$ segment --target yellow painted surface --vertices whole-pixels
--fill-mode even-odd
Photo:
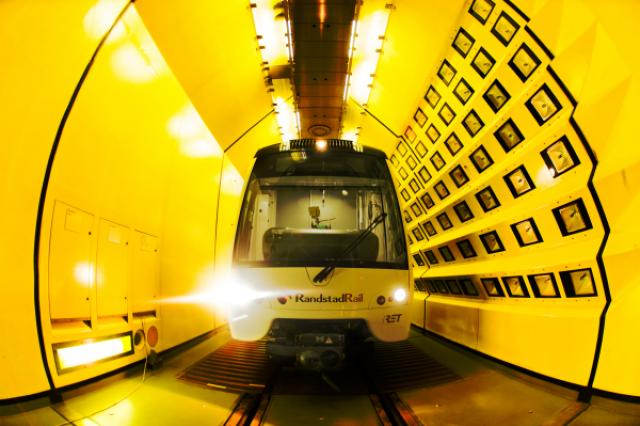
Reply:
[[[634,96],[634,86],[629,79],[637,58],[626,59],[632,40],[615,29],[625,25],[611,25],[613,18],[631,23],[637,16],[637,5],[627,2],[603,3],[573,0],[569,1],[516,2],[533,18],[529,24],[505,2],[498,2],[484,25],[467,11],[471,1],[462,10],[457,23],[475,39],[466,57],[450,46],[442,55],[457,72],[449,85],[436,75],[440,62],[422,89],[423,94],[431,83],[441,97],[434,109],[423,99],[418,106],[425,112],[427,124],[420,124],[409,114],[402,131],[408,141],[391,152],[398,160],[399,190],[409,197],[404,206],[412,220],[408,227],[426,237],[411,246],[412,251],[433,251],[439,263],[429,268],[419,266],[416,273],[427,279],[470,277],[480,291],[480,297],[432,296],[427,299],[427,328],[451,339],[511,363],[556,378],[585,385],[591,372],[600,315],[605,304],[605,290],[595,258],[606,233],[587,183],[595,166],[570,120],[573,115],[598,159],[595,182],[612,229],[604,259],[613,299],[605,332],[605,340],[595,387],[638,395],[639,372],[625,361],[637,356],[638,348],[624,337],[636,335],[627,325],[637,319],[630,306],[637,302],[633,275],[622,268],[623,258],[630,264],[638,247],[633,224],[636,174],[632,171],[640,153],[629,143],[638,96]],[[505,276],[523,276],[529,298],[493,298],[481,289],[480,278],[495,277],[502,283]],[[584,298],[571,296],[560,281],[564,270],[591,268],[597,295]],[[578,165],[555,178],[543,156],[561,138],[574,149]],[[540,65],[524,82],[509,63],[524,42],[539,59]],[[559,299],[535,298],[528,275],[552,273],[559,288]],[[538,243],[522,246],[515,235],[514,224],[532,218],[541,237]],[[509,150],[498,144],[499,130],[510,118],[522,134],[523,141]],[[506,47],[491,31],[504,11],[517,25],[513,37]],[[495,63],[484,78],[471,66],[481,46],[493,57]],[[493,110],[487,97],[497,79],[509,98],[498,111]],[[476,194],[490,186],[501,205],[484,213]],[[499,236],[505,251],[486,253],[480,236],[494,230]],[[537,121],[533,106],[544,84],[558,100],[545,99],[539,105],[551,118]],[[563,219],[570,226],[585,215],[591,221],[591,228],[564,236],[560,223]],[[469,157],[482,146],[494,163],[480,173]],[[462,123],[471,110],[484,122],[477,134],[471,136]],[[474,91],[465,104],[453,94],[462,77]],[[468,239],[478,256],[465,259],[456,243]],[[547,57],[542,47],[524,30],[525,24],[548,45],[556,58]],[[462,201],[466,202],[474,217],[464,223],[456,211]],[[451,176],[458,165],[470,181],[458,187]],[[453,153],[445,141],[454,131],[463,147]],[[585,211],[572,212],[561,206],[580,199]],[[427,192],[436,203],[425,214],[421,198]],[[509,176],[520,167],[525,167],[531,182]],[[447,245],[456,260],[446,263],[439,249]],[[421,225],[429,220],[438,233],[428,237]],[[445,103],[455,115],[448,125],[442,117]],[[444,230],[437,217],[446,214],[454,227]],[[425,165],[432,179],[425,183],[416,174]],[[435,190],[438,182],[443,182],[449,194],[439,198]],[[519,195],[511,192],[508,183],[532,190]],[[578,101],[576,109],[562,91],[565,86]],[[431,157],[438,153],[444,161],[439,171]],[[478,312],[477,326],[468,314],[469,305]],[[548,64],[559,74],[560,83],[545,69]],[[459,29],[451,29],[450,44]],[[537,238],[532,231],[527,238],[533,243]],[[416,212],[410,208],[414,202],[421,206]],[[416,149],[420,142],[428,152]],[[564,161],[573,154],[564,151]]]
[[[586,183],[595,167],[569,119],[574,117],[597,159],[594,182],[611,230],[603,256],[611,297],[595,388],[640,396],[640,336],[637,331],[640,282],[632,267],[639,257],[637,213],[640,208],[640,151],[636,143],[639,90],[637,46],[640,39],[631,31],[640,17],[639,4],[633,0],[525,0],[515,2],[532,19],[528,23],[504,1],[498,1],[484,25],[468,13],[471,2],[395,2],[367,107],[398,134],[417,135],[408,142],[406,155],[398,152],[395,139],[375,120],[350,107],[344,117],[362,123],[359,142],[383,149],[396,158],[398,191],[408,193],[407,210],[428,191],[436,206],[412,212],[408,230],[418,230],[429,219],[439,233],[411,245],[411,253],[434,251],[440,264],[416,268],[413,274],[427,279],[471,277],[480,297],[428,296],[426,304],[427,329],[501,359],[559,379],[585,385],[591,369],[600,313],[605,303],[604,286],[595,257],[606,232]],[[139,0],[132,6],[104,45],[84,83],[61,138],[44,209],[40,251],[40,306],[50,369],[55,372],[50,344],[88,338],[97,338],[156,325],[161,335],[157,351],[171,347],[226,322],[207,300],[192,296],[208,292],[229,269],[242,192],[256,149],[280,140],[275,117],[272,113],[231,148],[231,144],[274,107],[263,79],[249,4]],[[12,343],[0,347],[0,400],[47,390],[35,325],[33,259],[36,212],[48,157],[60,120],[78,80],[100,40],[126,2],[119,0],[64,3],[3,1],[0,6],[4,142],[0,146],[3,239],[0,261],[7,285],[0,286],[0,341]],[[552,210],[580,198],[593,228],[564,237]],[[554,179],[541,153],[564,135],[581,164]],[[481,289],[479,278],[523,276],[530,298],[492,298]],[[58,387],[101,374],[143,357],[144,349],[136,348],[134,355],[53,377]],[[597,295],[571,298],[560,281],[563,271],[590,267]],[[544,84],[558,100],[559,112],[541,125],[526,105]],[[524,83],[508,62],[525,42],[542,63]],[[535,298],[527,275],[552,273],[560,289],[558,299]],[[506,153],[493,134],[510,118],[524,135],[524,141]],[[521,248],[511,225],[533,217],[543,241]],[[504,177],[524,165],[536,189],[514,197]],[[501,12],[509,14],[520,27],[506,47],[491,31]],[[495,113],[483,96],[497,79],[507,91],[510,99]],[[488,75],[482,78],[470,64],[481,46],[496,60]],[[461,26],[476,39],[466,58],[450,46]],[[486,253],[479,237],[492,230],[498,233],[506,250],[493,254]],[[502,206],[483,213],[476,194],[490,185]],[[481,145],[490,155],[494,164],[480,174],[469,157]],[[472,137],[461,122],[473,110],[485,125]],[[475,92],[465,105],[453,94],[462,76]],[[449,86],[436,75],[444,58],[457,70]],[[456,243],[467,238],[479,256],[464,260]],[[454,206],[465,200],[475,217],[462,224]],[[431,83],[442,97],[434,109],[423,98]],[[462,150],[452,154],[444,142],[453,131],[460,139]],[[458,189],[451,175],[459,164],[470,180]],[[554,54],[553,60],[523,28],[527,25]],[[433,190],[441,179],[451,194],[441,200]],[[454,227],[443,231],[436,217],[446,213]],[[457,260],[445,263],[439,249],[447,245]],[[455,115],[449,125],[441,118],[445,102]],[[419,106],[428,121],[422,126],[412,118]],[[423,165],[432,176],[427,183],[416,176]],[[438,152],[446,162],[438,171],[431,159]],[[562,84],[576,97],[576,108],[563,93]],[[415,323],[421,324],[422,307],[412,312]],[[430,141],[432,123],[440,136]],[[562,85],[546,68],[551,65]]]
[[[272,100],[266,89],[251,11],[248,2],[212,2],[205,0],[183,2],[143,0],[135,3],[145,23],[178,80],[222,147],[226,148],[272,108]],[[275,123],[275,115],[268,117],[270,123],[261,134],[263,138],[263,146],[281,141]],[[253,152],[248,152],[246,156],[252,156]]]
[[[132,255],[131,283],[135,283],[131,286],[131,307],[132,313],[150,312],[158,308],[157,302],[160,295],[159,270],[159,241],[158,237],[137,231],[134,231],[131,245]]]
[[[464,300],[460,301],[454,301],[448,300],[439,296],[432,296],[427,301],[426,328],[436,333],[443,335],[452,340],[474,349],[478,349],[479,319],[479,306]]]
[[[5,342],[0,348],[0,399],[39,392],[48,388],[42,365],[35,324],[33,274],[33,245],[38,201],[46,164],[57,128],[69,98],[98,41],[84,32],[83,21],[91,6],[91,1],[66,2],[68,3],[4,1],[0,5],[0,35],[3,41],[0,50],[3,65],[0,86],[3,98],[1,109],[5,143],[0,144],[0,192],[4,207],[0,215],[5,226],[0,252],[0,268],[5,272],[4,285],[0,286],[0,341]]]
[[[94,215],[57,201],[54,207],[51,235],[51,254],[49,266],[49,275],[50,279],[48,304],[51,319],[91,319],[91,307],[90,302],[95,281],[95,252],[94,248],[95,220]]]
[[[60,202],[80,208],[95,219],[91,235],[85,238],[91,244],[89,266],[95,273],[89,285],[89,317],[81,317],[75,312],[56,316],[72,322],[51,321],[48,309],[43,309],[45,341],[63,342],[81,338],[93,338],[148,327],[152,321],[157,326],[160,338],[156,351],[171,347],[213,329],[216,324],[211,306],[183,301],[175,303],[166,300],[187,295],[211,284],[208,274],[213,268],[217,197],[222,150],[167,66],[136,11],[132,6],[117,25],[98,55],[77,99],[64,130],[52,172],[44,214],[41,269],[47,266],[68,271],[79,263],[64,250],[48,251],[60,241],[57,234],[49,234],[53,205]],[[145,351],[138,350],[132,355],[54,376],[57,387],[103,373],[141,358]],[[42,301],[48,300],[48,274],[42,273]],[[46,344],[53,372],[51,346]],[[147,316],[138,321],[134,315],[141,313]],[[69,303],[54,305],[57,310]]]
[[[393,130],[397,133],[402,133],[407,117],[413,114],[417,105],[424,94],[423,90],[430,79],[446,46],[464,5],[464,1],[429,1],[414,0],[396,2],[390,15],[383,47],[368,103],[368,109]],[[387,131],[374,120],[369,119],[363,122],[359,140],[362,144],[373,146],[388,152],[393,141],[388,139]]]
[[[607,3],[596,1],[575,1],[566,2],[562,11],[557,12],[554,25],[546,16],[536,16],[531,25],[550,45],[557,55],[557,72],[579,96],[576,117],[598,159],[594,182],[608,219],[610,233],[604,253],[604,259],[612,301],[607,313],[602,350],[594,384],[596,388],[629,395],[640,395],[640,366],[634,360],[640,356],[640,347],[636,325],[640,319],[637,307],[640,302],[639,283],[633,268],[639,256],[637,217],[638,203],[640,151],[634,141],[637,134],[638,101],[640,92],[636,79],[640,66],[637,56],[628,54],[640,40],[636,33],[627,31],[640,19],[640,8],[637,2],[621,0]],[[550,0],[548,8],[557,7]]]

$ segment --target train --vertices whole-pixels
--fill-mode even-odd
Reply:
[[[354,343],[378,340],[388,342],[407,339],[410,328],[410,303],[413,298],[413,282],[407,254],[407,242],[395,187],[385,153],[379,150],[339,139],[301,139],[262,148],[256,153],[254,165],[244,191],[233,252],[232,268],[236,289],[247,301],[229,307],[229,326],[233,339],[253,341],[265,338],[269,357],[291,358],[302,367],[321,370],[339,368],[345,359],[345,348]]]

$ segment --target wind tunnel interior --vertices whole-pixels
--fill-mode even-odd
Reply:
[[[341,136],[386,151],[401,203],[416,287],[412,323],[421,328],[506,363],[574,386],[640,398],[640,278],[633,265],[639,260],[640,150],[637,146],[638,37],[630,32],[640,17],[636,1],[562,0],[507,0],[380,2],[363,2],[358,19],[380,30],[373,49],[380,55],[371,72],[367,58],[352,62],[347,100],[341,111]],[[247,2],[80,1],[76,2],[4,2],[0,3],[4,142],[0,146],[3,240],[0,258],[5,283],[0,288],[0,401],[26,397],[98,377],[145,359],[145,351],[133,336],[140,329],[158,354],[225,325],[223,309],[215,304],[215,292],[229,270],[243,188],[257,150],[292,136],[296,118],[282,121],[291,106],[289,93],[310,88],[286,87],[265,58],[264,37],[256,38],[257,16]],[[104,362],[66,358],[63,350],[88,340],[102,344]],[[283,200],[279,209],[295,209],[297,199]],[[368,45],[356,37],[354,53]]]

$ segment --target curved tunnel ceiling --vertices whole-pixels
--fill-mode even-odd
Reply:
[[[143,0],[136,2],[136,7],[167,62],[224,150],[273,107],[261,61],[250,5],[241,3],[226,3],[222,6],[200,1],[171,6],[171,13],[167,13],[165,3]],[[425,87],[440,57],[442,46],[446,44],[464,2],[456,0],[445,2],[414,2],[394,6],[389,2],[378,2],[382,8],[389,3],[390,16],[367,107],[374,115],[394,132],[399,133],[422,96],[414,87]],[[327,125],[334,136],[338,136],[336,126],[350,120],[359,124],[360,143],[390,152],[397,140],[380,122],[366,114],[352,100],[342,103],[344,76],[345,54],[341,53],[329,61],[331,49],[345,48],[345,36],[351,28],[350,18],[355,12],[355,4],[351,1],[326,2],[325,26],[330,25],[326,33],[320,31],[318,6],[309,6],[310,2],[292,2],[292,12],[300,14],[303,20],[299,27],[300,44],[294,52],[298,73],[292,77],[301,97],[297,108],[308,112],[309,122],[302,125],[303,137],[310,134],[306,131],[312,124]],[[255,152],[258,148],[281,141],[275,117],[271,115],[244,137],[236,147]],[[332,46],[320,57],[316,56],[320,37],[330,37]],[[332,96],[318,92],[318,82],[324,83],[326,77]],[[229,93],[229,86],[234,87],[233,99],[220,99],[219,93]],[[330,12],[334,6],[342,10],[337,15]],[[235,99],[252,99],[238,104]],[[294,33],[298,22],[293,15]],[[229,152],[232,157],[239,150],[234,149]]]

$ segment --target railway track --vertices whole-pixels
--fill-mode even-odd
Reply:
[[[370,400],[380,423],[384,426],[417,426],[423,424],[408,406],[400,399],[396,393],[388,394],[373,394],[369,395]],[[251,394],[245,393],[240,396],[236,405],[224,424],[226,426],[258,426],[263,424],[267,412],[271,397],[270,391],[258,394]]]
[[[361,347],[351,358],[351,362],[341,371],[325,374],[280,366],[267,357],[265,341],[251,342],[240,342],[232,340],[186,370],[179,378],[215,389],[239,394],[237,403],[224,424],[231,426],[259,426],[265,421],[272,399],[288,395],[344,396],[368,398],[380,425],[418,425],[422,424],[410,407],[406,405],[398,395],[398,391],[419,387],[431,386],[459,379],[457,375],[416,347],[409,341],[390,343],[378,342]],[[269,419],[270,424],[288,424],[282,423]]]

